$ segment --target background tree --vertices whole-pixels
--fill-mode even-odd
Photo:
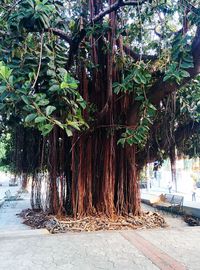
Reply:
[[[12,131],[15,169],[17,174],[31,175],[33,179],[32,194],[32,207],[42,207],[41,196],[41,188],[46,183],[46,198],[45,207],[52,212],[77,216],[100,213],[108,215],[131,213],[135,215],[140,214],[140,204],[138,184],[138,176],[141,169],[146,163],[170,157],[174,176],[175,165],[175,148],[181,153],[198,155],[199,123],[199,81],[198,76],[200,69],[200,30],[199,21],[200,7],[198,1],[153,1],[137,0],[133,1],[117,0],[59,1],[35,0],[9,1],[3,1],[0,10],[1,17],[0,35],[1,41],[0,62],[0,106],[3,124]]]

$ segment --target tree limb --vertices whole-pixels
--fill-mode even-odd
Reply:
[[[71,45],[72,41],[72,38],[65,32],[57,28],[47,28],[42,31],[46,32],[50,32],[57,36],[58,36],[64,40]],[[11,32],[7,32],[3,30],[0,30],[0,35],[5,36],[10,36],[11,34]]]
[[[184,79],[180,85],[175,82],[173,82],[163,81],[164,76],[163,76],[150,88],[149,93],[150,93],[148,97],[153,104],[157,105],[164,97],[173,92],[177,90],[189,82],[196,76],[200,73],[200,25],[197,29],[192,45],[192,49],[191,51],[193,58],[194,67],[186,70],[190,75],[190,77]]]
[[[97,22],[102,19],[102,18],[108,14],[110,14],[112,12],[116,11],[120,8],[124,6],[137,6],[142,4],[148,1],[146,0],[141,0],[143,1],[138,0],[134,1],[128,1],[118,0],[118,1],[108,7],[108,8],[101,12],[92,19],[91,22],[93,24]]]
[[[143,60],[145,62],[153,60],[154,61],[158,59],[156,55],[152,55],[140,54],[137,53],[128,46],[127,45],[123,45],[123,49],[126,54],[130,56],[136,61]]]
[[[92,26],[99,21],[105,16],[110,13],[116,11],[122,7],[127,5],[132,6],[138,6],[148,1],[149,0],[140,0],[130,1],[118,0],[117,2],[109,6],[108,8],[101,12],[93,18],[90,22],[88,26]],[[73,62],[74,56],[76,53],[82,40],[83,40],[86,34],[86,33],[85,29],[82,29],[76,36],[72,41],[70,45],[69,58],[68,62],[66,66],[67,69],[71,69],[70,68]]]
[[[57,28],[48,28],[43,30],[46,32],[51,32],[55,35],[58,36],[64,40],[71,45],[72,43],[72,38],[65,32]]]
[[[190,75],[190,77],[185,78],[180,85],[175,82],[163,81],[164,77],[164,75],[160,77],[154,85],[149,89],[149,93],[147,97],[151,103],[155,105],[159,105],[160,101],[165,97],[171,93],[176,91],[185,85],[189,82],[200,73],[200,26],[198,26],[196,32],[192,45],[192,49],[191,51],[193,58],[194,67],[192,68],[186,69],[186,70]],[[135,123],[137,123],[138,118],[139,110],[141,103],[138,101],[133,103],[133,105],[130,110],[129,115],[128,124],[131,125],[135,125]]]

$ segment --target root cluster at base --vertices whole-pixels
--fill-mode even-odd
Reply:
[[[168,226],[164,218],[160,214],[151,212],[145,212],[138,216],[127,215],[125,216],[120,216],[116,215],[112,218],[108,218],[107,216],[99,214],[99,215],[83,217],[84,218],[75,218],[77,219],[66,217],[58,218],[58,217],[51,215],[42,211],[36,211],[29,209],[25,209],[18,215],[24,219],[23,223],[36,229],[45,228],[51,233],[77,232],[105,231],[108,230],[122,230],[144,228],[149,228],[164,227]]]

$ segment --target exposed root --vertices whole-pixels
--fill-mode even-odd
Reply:
[[[146,212],[139,216],[134,216],[130,215],[124,216],[116,216],[112,219],[107,217],[104,215],[90,216],[79,219],[69,218],[62,218],[58,219],[58,218],[42,211],[38,212],[34,211],[30,209],[25,209],[18,215],[24,219],[23,223],[36,229],[42,228],[46,228],[50,233],[77,232],[81,232],[85,231],[86,232],[97,231],[104,230],[102,231],[111,230],[122,230],[144,228],[149,228],[164,227],[168,226],[164,219],[160,214],[151,212]]]
[[[190,226],[200,226],[200,220],[198,218],[190,216],[184,216],[184,221]]]

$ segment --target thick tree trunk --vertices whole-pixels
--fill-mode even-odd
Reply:
[[[72,170],[73,176],[72,181],[73,185],[72,190],[72,205],[74,216],[80,216],[101,213],[111,217],[116,214],[120,214],[121,215],[129,213],[136,215],[140,214],[140,200],[138,184],[138,173],[136,165],[136,151],[135,147],[127,147],[123,148],[116,145],[116,136],[106,134],[104,130],[100,130],[91,135],[87,135],[80,139],[79,143],[74,147],[73,151]]]

